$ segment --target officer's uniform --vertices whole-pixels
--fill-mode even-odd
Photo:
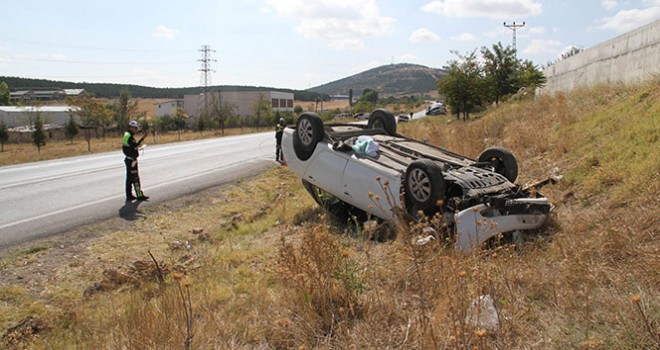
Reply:
[[[126,181],[125,188],[127,201],[135,199],[142,200],[148,199],[141,190],[140,180],[138,170],[138,163],[137,159],[139,155],[138,148],[142,142],[143,138],[136,142],[132,131],[127,130],[123,136],[122,143],[122,149],[125,156],[124,160],[126,167]],[[132,189],[135,188],[136,197],[132,195]]]
[[[275,135],[276,141],[276,161],[281,162],[283,162],[283,156],[281,146],[284,128],[284,121],[280,120],[276,126],[276,131]]]

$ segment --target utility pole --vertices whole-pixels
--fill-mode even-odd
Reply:
[[[504,24],[504,26],[512,30],[513,32],[513,49],[517,57],[516,44],[516,33],[517,29],[521,28],[525,26],[525,22],[522,22],[522,24],[516,24],[515,20],[512,24],[507,25],[505,21]]]
[[[211,82],[211,77],[210,73],[216,71],[211,68],[211,62],[217,62],[217,60],[211,58],[211,53],[216,51],[211,49],[209,45],[203,45],[201,49],[199,50],[202,54],[202,58],[197,61],[203,62],[202,63],[201,69],[198,70],[202,72],[200,82],[204,89],[204,94],[203,101],[204,111],[208,113],[208,88]]]

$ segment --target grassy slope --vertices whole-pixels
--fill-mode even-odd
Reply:
[[[550,225],[519,249],[503,245],[468,256],[456,255],[443,241],[416,248],[409,243],[417,236],[415,226],[401,231],[397,240],[381,243],[360,238],[371,233],[369,226],[357,234],[338,235],[287,170],[279,169],[229,188],[214,190],[202,199],[182,199],[176,203],[148,209],[143,220],[82,228],[75,234],[93,237],[66,255],[49,242],[14,251],[0,260],[3,276],[0,286],[0,324],[4,329],[33,313],[48,328],[35,336],[17,335],[13,344],[33,348],[162,348],[182,348],[187,331],[183,297],[189,292],[193,311],[193,348],[320,348],[324,349],[429,348],[642,349],[657,346],[660,309],[659,171],[660,81],[637,87],[604,87],[500,105],[472,123],[446,122],[431,118],[399,126],[402,133],[475,157],[486,147],[495,144],[510,148],[521,162],[521,183],[540,178],[559,166],[566,181],[543,190],[556,206]],[[492,294],[500,315],[500,328],[488,332],[465,323],[466,308],[480,294]],[[166,263],[165,285],[159,286],[152,277],[134,274],[137,259],[149,262],[146,247]],[[54,256],[64,256],[65,261],[42,273],[51,277],[30,282],[8,277],[24,274]],[[101,279],[110,287],[84,300],[79,296],[88,285]],[[122,285],[102,273],[111,268],[138,279]],[[204,228],[209,240],[200,240],[189,231],[197,225]],[[193,241],[193,249],[179,248],[173,241]]]

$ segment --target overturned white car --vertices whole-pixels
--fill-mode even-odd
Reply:
[[[476,161],[441,148],[413,140],[397,134],[395,116],[381,108],[371,113],[367,126],[348,124],[324,125],[319,116],[313,113],[304,113],[299,116],[295,129],[285,127],[282,146],[287,166],[301,179],[304,186],[317,202],[336,217],[345,218],[351,216],[366,217],[365,212],[384,220],[394,219],[396,207],[401,208],[415,218],[421,210],[427,215],[440,214],[456,236],[456,249],[470,251],[498,233],[538,229],[545,221],[552,207],[546,198],[535,191],[514,184],[518,174],[517,161],[510,151],[497,147],[487,148]]]

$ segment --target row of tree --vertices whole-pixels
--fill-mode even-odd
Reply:
[[[505,47],[500,43],[493,45],[492,50],[484,46],[480,51],[482,57],[478,57],[476,49],[463,55],[455,51],[451,52],[458,56],[458,60],[452,60],[447,67],[449,74],[437,83],[439,93],[445,96],[445,102],[458,118],[462,112],[464,121],[471,112],[482,109],[485,105],[497,104],[509,96],[516,93],[524,86],[529,92],[546,84],[547,80],[540,68],[536,66],[529,60],[522,61],[516,57],[516,51],[510,47]]]

